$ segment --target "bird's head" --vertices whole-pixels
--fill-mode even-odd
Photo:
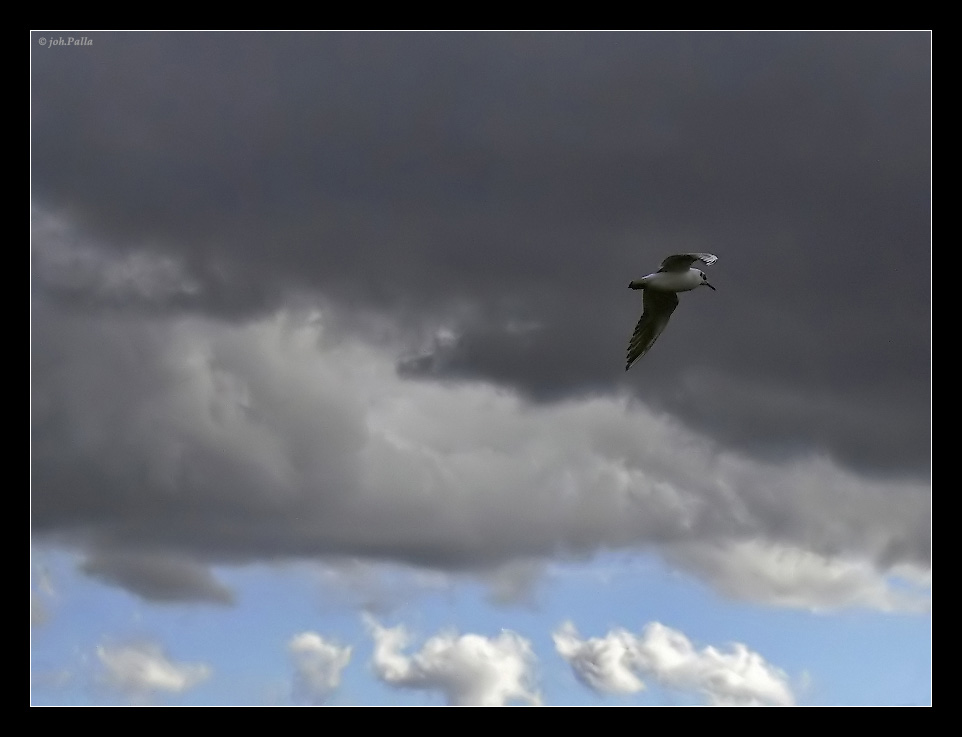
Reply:
[[[697,270],[700,276],[701,280],[700,286],[707,286],[713,290],[717,291],[715,287],[708,282],[707,276],[702,270]]]

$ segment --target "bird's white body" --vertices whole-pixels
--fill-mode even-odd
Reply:
[[[632,282],[630,286],[634,289],[651,289],[659,291],[674,292],[690,291],[701,285],[704,280],[702,270],[690,268],[685,271],[655,272]]]

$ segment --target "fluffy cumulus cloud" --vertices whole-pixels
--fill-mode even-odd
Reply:
[[[429,638],[416,653],[410,654],[403,652],[412,639],[403,626],[387,628],[368,616],[366,622],[374,642],[372,665],[376,677],[393,686],[441,692],[450,705],[502,705],[510,703],[540,704],[540,697],[533,685],[534,656],[528,641],[514,633],[505,631],[494,637],[471,634],[442,633]]]
[[[713,704],[760,704],[789,705],[795,702],[785,673],[769,664],[758,654],[739,643],[733,644],[727,653],[709,645],[698,651],[683,633],[656,622],[649,623],[639,636],[619,628],[600,638],[582,639],[572,622],[565,622],[553,635],[556,650],[570,665],[577,678],[594,691],[604,694],[634,693],[645,689],[643,678],[653,678],[661,686],[681,692],[697,693]]]
[[[291,638],[287,647],[296,669],[294,696],[296,700],[311,703],[321,703],[340,685],[342,672],[351,660],[352,647],[342,646],[324,639],[317,633],[308,631],[300,633]]]
[[[532,405],[517,394],[484,381],[439,382],[408,379],[396,366],[407,344],[403,331],[377,315],[347,314],[330,304],[306,299],[255,319],[233,322],[176,311],[157,316],[147,307],[118,313],[109,303],[80,311],[49,292],[50,273],[42,273],[34,299],[33,418],[33,523],[36,534],[89,550],[84,571],[156,601],[192,599],[229,604],[233,595],[204,568],[204,563],[241,562],[273,557],[345,556],[487,575],[498,599],[518,599],[537,577],[538,560],[555,555],[585,555],[604,548],[655,547],[728,594],[801,606],[916,606],[888,592],[888,572],[897,566],[929,567],[929,484],[909,478],[864,477],[817,454],[785,464],[742,456],[624,394],[595,395]],[[747,551],[795,550],[807,573],[789,576],[792,566],[762,566]],[[135,270],[127,276],[136,283],[151,283],[150,274]]]
[[[212,671],[208,665],[201,663],[180,663],[172,661],[157,644],[145,642],[120,645],[102,645],[97,647],[97,655],[105,670],[104,680],[109,685],[136,700],[147,699],[162,694],[180,694],[211,677]]]

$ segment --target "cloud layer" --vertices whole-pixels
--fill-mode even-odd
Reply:
[[[90,549],[85,571],[153,600],[203,599],[228,604],[232,594],[196,564],[282,557],[349,556],[402,562],[449,571],[482,571],[508,563],[605,549],[655,547],[727,592],[749,598],[825,606],[853,604],[895,606],[896,599],[885,595],[884,573],[898,563],[925,570],[930,546],[928,485],[911,480],[862,478],[817,454],[788,465],[751,459],[722,447],[626,395],[602,395],[536,405],[486,382],[412,381],[394,368],[400,345],[345,331],[337,308],[300,306],[239,324],[185,315],[71,311],[39,292],[34,305],[33,460],[33,522],[36,533]],[[755,575],[751,583],[736,583],[732,573],[777,548],[808,561],[808,576]],[[839,567],[855,566],[861,573],[839,584]],[[877,587],[872,597],[846,591],[858,586]]]
[[[722,649],[710,645],[698,650],[682,632],[652,621],[637,635],[617,627],[602,637],[582,638],[572,621],[564,622],[551,634],[559,660],[554,664],[549,653],[536,653],[530,640],[506,629],[493,636],[444,630],[429,636],[413,649],[411,632],[403,625],[385,627],[368,614],[362,620],[374,646],[367,667],[368,674],[390,688],[424,692],[441,698],[446,705],[491,706],[544,703],[539,681],[544,671],[567,664],[582,685],[601,696],[641,694],[652,681],[670,694],[679,694],[715,705],[790,705],[796,702],[787,674],[739,642]],[[145,703],[168,697],[181,696],[215,676],[210,664],[173,661],[156,642],[141,641],[124,644],[103,644],[96,648],[100,682],[133,703]],[[341,645],[312,630],[293,635],[285,646],[294,666],[292,703],[324,704],[341,688],[344,672],[361,664],[352,663],[353,645]],[[645,695],[644,702],[660,701],[664,696]]]

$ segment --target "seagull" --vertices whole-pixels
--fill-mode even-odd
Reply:
[[[677,292],[689,291],[703,285],[715,289],[708,281],[704,272],[691,266],[696,260],[711,266],[718,258],[711,253],[683,253],[668,256],[663,261],[658,271],[628,283],[630,289],[644,289],[643,301],[644,311],[635,328],[628,346],[626,370],[647,352],[664,329],[678,303]]]

